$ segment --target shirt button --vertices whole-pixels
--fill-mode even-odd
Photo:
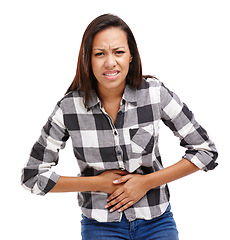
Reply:
[[[117,155],[120,156],[122,155],[122,152],[121,151],[117,151]]]
[[[114,135],[117,136],[118,135],[117,131],[114,131]]]
[[[120,111],[119,110],[118,115],[122,115],[122,111]]]

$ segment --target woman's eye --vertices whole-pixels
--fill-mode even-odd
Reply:
[[[101,56],[105,54],[102,52],[98,52],[100,53],[96,53],[95,56]]]
[[[116,51],[117,56],[118,55],[121,55],[125,53],[124,51]]]

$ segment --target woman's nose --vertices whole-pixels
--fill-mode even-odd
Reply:
[[[105,61],[105,67],[108,69],[113,69],[116,65],[116,60],[114,56],[112,55],[108,55]]]

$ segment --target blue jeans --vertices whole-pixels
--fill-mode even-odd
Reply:
[[[165,213],[158,217],[151,220],[136,219],[130,223],[126,218],[124,213],[121,222],[98,222],[95,220],[90,219],[82,215],[81,227],[82,240],[115,240],[119,239],[130,240],[152,240],[156,239],[163,240],[178,240],[178,233],[175,222],[173,218],[173,214],[171,212],[171,206],[169,205]]]

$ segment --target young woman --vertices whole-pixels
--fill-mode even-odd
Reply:
[[[23,170],[22,184],[36,194],[43,195],[49,192],[78,192],[78,198],[82,211],[82,239],[137,239],[141,240],[156,239],[178,240],[178,232],[170,209],[168,183],[197,171],[201,169],[205,171],[214,169],[217,165],[215,161],[217,157],[216,149],[206,132],[196,121],[192,113],[185,104],[181,102],[177,95],[165,87],[163,83],[151,76],[142,76],[141,62],[135,39],[130,29],[124,21],[113,15],[107,14],[98,17],[89,24],[83,36],[77,67],[76,75],[64,98],[60,100],[43,128],[40,138],[35,144],[32,149],[29,160]],[[161,119],[166,124],[180,140],[180,144],[187,149],[182,159],[170,167],[163,168],[158,146],[159,123]],[[71,137],[74,152],[80,168],[81,173],[79,177],[67,177],[61,176],[51,171],[51,167],[56,165],[58,161],[58,150],[64,148],[66,140]]]

